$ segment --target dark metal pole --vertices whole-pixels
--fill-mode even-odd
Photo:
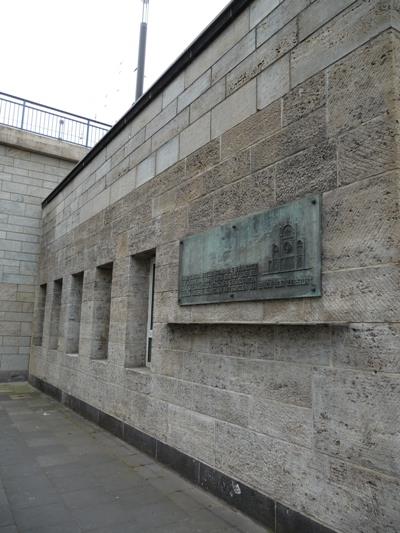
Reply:
[[[142,96],[143,92],[144,79],[145,65],[146,45],[147,35],[147,20],[149,0],[143,0],[143,8],[142,21],[140,27],[139,47],[138,56],[137,78],[136,83],[136,93],[135,102]]]

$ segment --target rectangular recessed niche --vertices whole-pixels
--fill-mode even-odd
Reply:
[[[84,273],[80,272],[71,276],[71,284],[68,304],[67,317],[67,329],[66,348],[66,352],[75,354],[79,353],[79,343],[80,335],[81,317],[82,299],[83,287]]]
[[[43,334],[44,323],[46,300],[47,290],[47,286],[48,285],[44,284],[39,287],[39,290],[37,304],[37,312],[36,317],[35,332],[33,338],[33,345],[38,346],[42,346]]]
[[[49,349],[58,349],[59,340],[60,334],[60,322],[61,306],[62,294],[63,280],[59,279],[54,281],[53,288],[53,295],[51,313],[50,322],[49,345]]]
[[[91,352],[92,359],[106,359],[108,355],[108,349],[110,322],[111,299],[113,267],[112,262],[96,268],[96,274],[94,286],[94,303],[93,326],[93,330]]]
[[[129,276],[126,340],[125,345],[126,351],[125,366],[128,368],[150,366],[151,360],[153,337],[154,307],[155,258],[154,250],[146,253],[131,257]]]

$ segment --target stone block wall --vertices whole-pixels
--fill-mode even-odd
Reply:
[[[87,150],[59,141],[0,125],[0,380],[26,379],[31,341],[35,286],[37,278],[42,214],[41,202],[67,174]]]
[[[44,209],[39,281],[48,288],[44,315],[41,319],[39,287],[36,321],[44,335],[42,345],[32,347],[30,373],[41,379],[248,486],[314,522],[314,531],[324,531],[323,526],[340,533],[395,533],[400,530],[399,395],[400,391],[399,176],[398,135],[400,34],[397,0],[256,0],[248,3],[242,13],[81,171]],[[233,219],[283,204],[312,192],[322,194],[322,298],[231,303],[179,307],[177,300],[179,240]],[[93,357],[96,340],[96,268],[112,264],[111,298],[103,299],[110,312],[107,350],[103,358]],[[156,254],[154,347],[150,369],[143,366],[145,261]],[[69,313],[74,275],[83,272],[78,355],[64,348],[69,323],[77,324],[77,314]],[[51,317],[60,297],[53,283],[62,278],[59,350],[50,348]]]

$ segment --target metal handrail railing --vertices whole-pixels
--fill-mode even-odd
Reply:
[[[34,133],[65,141],[71,143],[82,145],[88,147],[93,147],[111,127],[111,125],[103,123],[57,109],[28,100],[19,98],[5,93],[0,93],[0,124],[17,128]]]

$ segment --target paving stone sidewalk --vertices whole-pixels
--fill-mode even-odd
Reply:
[[[204,533],[218,533],[231,532],[260,533],[266,530],[229,506],[186,481],[170,470],[26,384],[0,384],[0,533],[75,533],[86,532],[109,533]]]

